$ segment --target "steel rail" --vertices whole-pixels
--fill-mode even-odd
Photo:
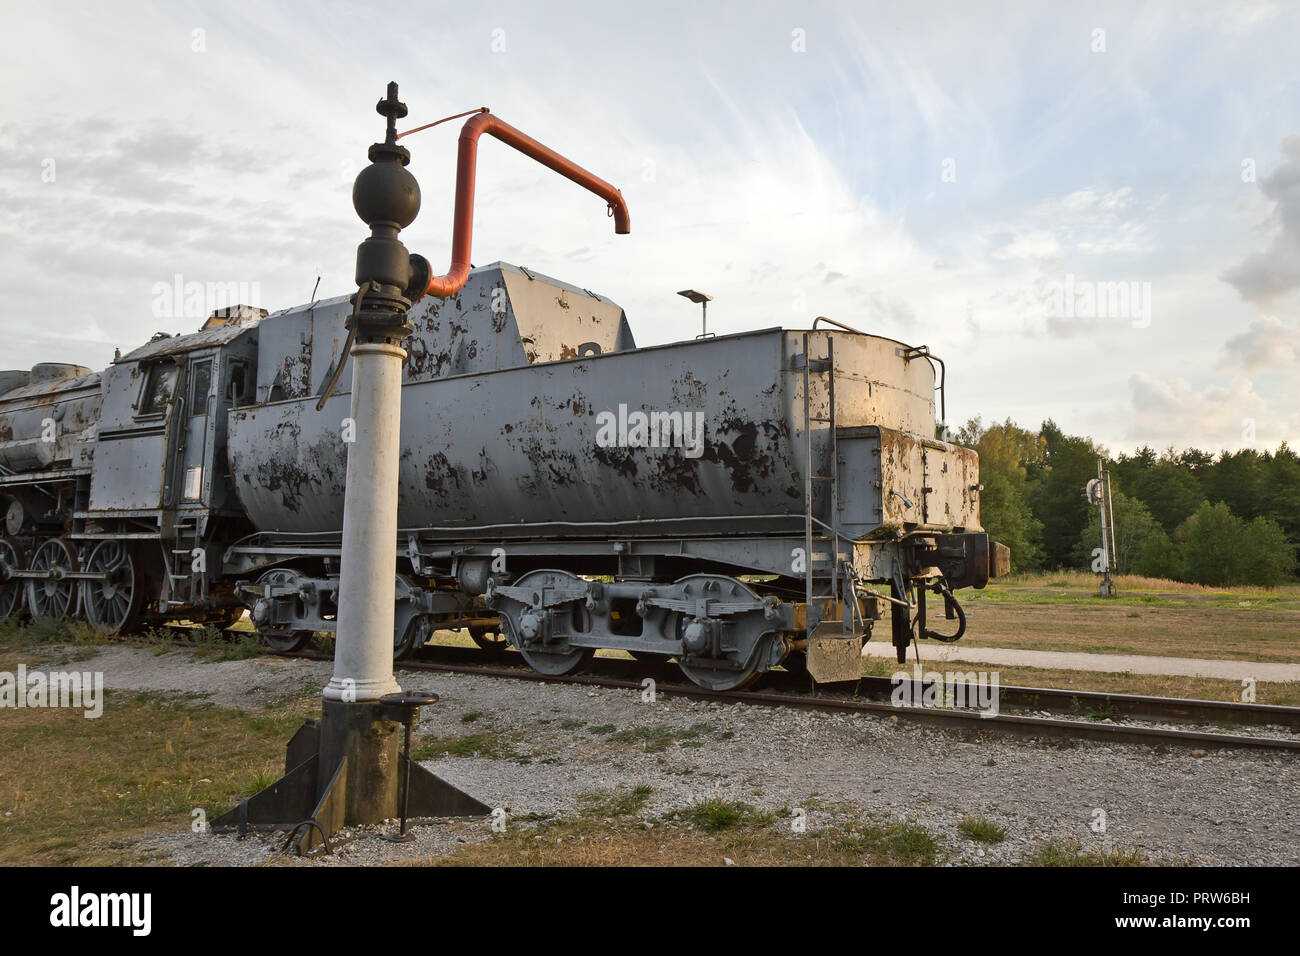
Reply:
[[[1300,731],[1300,708],[1276,705],[1186,698],[1172,698],[1104,692],[1006,685],[998,685],[999,702],[1007,706],[1066,712],[1093,711],[1093,715],[1142,717],[1197,722],[1220,722],[1229,724],[1276,725]],[[873,692],[890,693],[894,685],[890,677],[862,677],[862,684]],[[977,690],[984,690],[984,685],[968,683],[967,697]]]
[[[787,688],[755,691],[716,691],[659,679],[669,666],[606,659],[593,661],[607,674],[546,675],[521,667],[417,659],[396,662],[396,669],[641,691],[644,677],[656,678],[656,694],[693,700],[887,716],[969,732],[989,731],[1027,737],[1069,738],[1153,746],[1171,745],[1300,753],[1300,738],[1282,738],[1002,713],[990,716],[971,710],[897,705],[883,701],[834,692],[796,693]],[[1015,703],[1044,709],[1044,701],[1056,706],[1106,702],[1168,719],[1187,720],[1209,715],[1219,720],[1230,713],[1236,722],[1300,727],[1300,708],[1037,688],[998,687],[1000,705]],[[864,677],[854,688],[873,697],[888,696],[894,686],[890,678]],[[447,656],[481,657],[481,653],[468,648],[436,647],[437,652],[454,652]],[[644,673],[632,678],[613,676],[634,666]],[[329,660],[329,655],[300,653],[282,656]]]

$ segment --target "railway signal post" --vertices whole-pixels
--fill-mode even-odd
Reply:
[[[1103,576],[1099,586],[1099,593],[1102,598],[1117,597],[1117,591],[1111,573],[1116,563],[1117,551],[1115,540],[1109,470],[1105,469],[1102,460],[1098,458],[1098,477],[1088,481],[1082,496],[1090,503],[1098,506],[1101,532],[1101,548],[1093,550],[1095,557],[1093,570]]]

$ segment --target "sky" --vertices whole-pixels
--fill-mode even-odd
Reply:
[[[368,233],[351,209],[350,185],[384,126],[373,106],[393,79],[410,110],[406,128],[480,105],[620,187],[631,209],[632,234],[616,237],[600,200],[492,139],[480,144],[473,261],[511,261],[610,297],[624,307],[641,346],[690,338],[699,331],[699,308],[674,293],[688,287],[710,292],[710,331],[808,327],[817,315],[930,349],[947,362],[947,422],[1013,420],[1032,429],[1048,419],[1117,453],[1141,447],[1270,448],[1300,439],[1300,5],[1279,3],[546,3],[1,3],[5,25],[0,54],[0,369],[58,360],[99,368],[158,331],[191,331],[226,295],[276,311],[320,297],[352,292],[355,247]],[[402,238],[443,273],[448,268],[457,121],[406,138],[424,207]]]

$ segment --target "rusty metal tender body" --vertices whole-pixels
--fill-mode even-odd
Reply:
[[[404,371],[394,649],[407,653],[440,627],[465,627],[487,649],[512,644],[539,670],[557,674],[579,666],[599,647],[674,658],[693,680],[713,688],[737,687],[777,664],[808,666],[819,681],[856,677],[860,645],[889,609],[891,637],[902,653],[913,634],[943,638],[924,621],[926,589],[939,593],[960,637],[964,624],[953,591],[982,584],[1006,559],[980,530],[978,465],[974,452],[935,440],[935,367],[927,350],[841,328],[792,331],[775,328],[637,349],[624,310],[604,296],[513,266],[497,263],[473,270],[460,293],[416,305]],[[0,612],[82,618],[108,632],[131,628],[142,615],[228,623],[246,607],[269,644],[286,649],[335,624],[350,395],[341,391],[316,407],[330,380],[351,380],[339,364],[349,301],[340,296],[273,314],[236,307],[189,336],[161,336],[116,360],[102,374],[60,365],[0,376],[0,484],[8,529],[0,542]]]
[[[598,647],[675,657],[692,680],[716,688],[739,686],[768,667],[807,659],[819,680],[857,676],[860,644],[888,605],[900,653],[910,639],[914,609],[923,616],[924,587],[936,588],[954,617],[953,588],[982,585],[992,570],[978,515],[978,464],[973,452],[935,440],[935,371],[926,353],[889,339],[843,330],[765,330],[637,349],[623,311],[604,297],[500,262],[473,271],[459,295],[416,305],[403,391],[398,545],[411,568],[397,580],[397,647],[405,651],[451,620],[485,631],[497,613],[505,636],[538,670],[559,674],[579,665]],[[337,364],[347,302],[337,299],[271,316],[261,323],[257,403],[231,411],[228,451],[233,485],[257,533],[226,552],[226,572],[248,577],[240,592],[258,624],[290,640],[331,625],[347,453],[348,395],[337,394],[315,407]]]

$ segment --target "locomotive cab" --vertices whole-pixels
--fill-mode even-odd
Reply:
[[[86,510],[79,512],[71,538],[84,542],[93,566],[113,564],[117,575],[84,580],[87,616],[101,629],[115,631],[130,626],[144,608],[168,616],[192,615],[195,620],[221,620],[237,616],[227,588],[212,588],[209,563],[215,568],[226,543],[247,528],[231,488],[225,451],[228,412],[252,401],[252,378],[256,363],[257,327],[265,311],[242,306],[216,311],[200,331],[186,335],[157,335],[147,344],[116,359],[103,374],[103,404]]]

